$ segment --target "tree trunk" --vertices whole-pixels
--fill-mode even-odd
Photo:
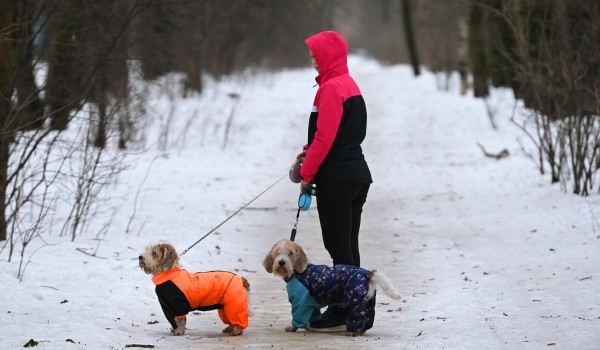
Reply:
[[[105,100],[101,100],[96,102],[98,111],[98,119],[97,130],[95,135],[94,144],[95,147],[103,149],[106,145],[107,137],[107,126],[108,120],[106,109],[107,111],[107,105]]]
[[[483,3],[473,3],[471,7],[469,18],[469,48],[471,69],[473,76],[473,88],[475,97],[485,97],[489,95],[488,80],[490,76],[488,50],[486,32],[486,12],[482,8]]]
[[[470,5],[465,0],[461,0],[459,4],[458,27],[458,41],[457,45],[458,65],[458,69],[461,83],[460,90],[461,95],[465,95],[468,89],[469,55],[468,41],[469,23],[469,15]]]
[[[9,145],[12,140],[12,102],[12,97],[14,89],[14,66],[18,56],[17,47],[14,43],[18,42],[15,28],[17,8],[20,0],[12,0],[8,1],[4,1],[2,11],[0,11],[0,28],[13,30],[5,30],[6,35],[0,35],[0,241],[7,239],[6,208],[7,178],[9,158],[8,155]]]
[[[405,36],[411,64],[413,68],[414,75],[419,77],[420,73],[420,66],[417,49],[416,47],[415,38],[412,20],[412,15],[410,1],[412,0],[402,0],[401,4],[402,6],[402,16],[403,20],[404,32]]]
[[[489,46],[490,74],[492,84],[497,87],[501,86],[516,89],[521,89],[517,83],[514,73],[519,62],[515,51],[516,45],[515,34],[510,27],[507,19],[515,11],[510,7],[514,7],[519,4],[514,0],[510,2],[506,2],[502,0],[490,0],[491,9],[488,19]]]
[[[9,148],[10,142],[9,138],[4,136],[0,136],[0,241],[7,240],[6,204],[7,198],[6,193],[8,185],[7,180],[8,171],[9,155]],[[4,108],[0,107],[0,113],[4,113]]]
[[[20,130],[32,130],[42,128],[44,121],[43,105],[38,93],[38,88],[35,82],[33,61],[34,63],[33,44],[35,37],[33,26],[34,17],[34,6],[33,1],[19,1],[17,11],[20,25],[16,34],[18,38],[17,44],[19,56],[16,61],[16,67],[15,86],[17,91],[18,111],[15,116],[17,123],[16,127]]]
[[[81,49],[80,42],[83,38],[81,27],[86,4],[76,0],[65,0],[57,2],[57,8],[49,34],[52,40],[50,52],[46,92],[51,120],[51,128],[55,130],[65,130],[68,125],[70,112],[81,99],[79,81],[81,72],[79,66],[83,63],[78,54]]]

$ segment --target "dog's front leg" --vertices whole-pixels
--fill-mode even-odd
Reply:
[[[285,330],[287,332],[295,332],[297,329],[298,328],[292,325],[290,325],[286,327]]]
[[[175,319],[175,322],[177,326],[177,328],[175,328],[171,329],[171,333],[176,336],[179,336],[184,335],[184,334],[186,330],[186,319],[184,318],[180,319]]]

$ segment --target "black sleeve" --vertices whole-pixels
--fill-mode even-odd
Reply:
[[[159,285],[157,285],[155,290],[162,308],[164,315],[172,326],[172,328],[177,328],[175,321],[175,316],[187,315],[187,314],[191,309],[189,302],[182,291],[170,280]]]

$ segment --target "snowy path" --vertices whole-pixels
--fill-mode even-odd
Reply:
[[[362,266],[386,272],[404,297],[399,303],[379,293],[375,326],[365,336],[352,338],[337,334],[287,333],[282,329],[290,323],[290,310],[283,281],[263,271],[262,260],[276,239],[288,238],[295,218],[297,186],[284,180],[182,258],[183,267],[192,270],[230,269],[250,279],[255,314],[247,331],[240,338],[220,334],[221,325],[215,311],[189,315],[188,332],[182,337],[170,337],[149,277],[137,269],[135,257],[145,244],[166,238],[182,250],[286,172],[288,165],[304,140],[305,120],[312,92],[298,98],[313,74],[310,70],[281,73],[245,87],[231,134],[231,151],[210,146],[211,135],[223,131],[209,120],[202,120],[201,137],[193,137],[194,124],[188,127],[187,149],[162,156],[142,156],[137,167],[124,175],[118,198],[133,198],[140,187],[131,234],[123,233],[135,208],[127,201],[114,219],[109,233],[99,244],[92,234],[100,230],[90,226],[90,236],[40,249],[32,259],[23,283],[15,280],[15,263],[0,272],[3,281],[0,332],[0,350],[20,349],[30,338],[40,341],[38,349],[124,349],[126,344],[147,344],[159,349],[540,349],[597,350],[600,343],[600,240],[590,218],[596,199],[581,199],[549,185],[518,146],[519,132],[506,121],[510,108],[498,115],[499,131],[491,130],[482,101],[438,91],[430,74],[414,80],[408,67],[384,67],[355,58],[355,74],[369,107],[369,130],[364,149],[375,179],[364,211],[361,238]],[[315,207],[301,214],[297,239],[314,263],[331,263],[322,245]],[[506,147],[512,155],[499,161],[484,157],[476,142],[494,153]],[[182,116],[203,106],[198,101],[181,101],[176,107]],[[219,96],[228,96],[225,86],[211,98],[211,112],[219,112]],[[74,248],[98,249],[98,254],[110,259],[90,258]]]
[[[424,88],[422,94],[408,94],[406,102],[398,92],[397,83],[369,73],[362,91],[370,100],[370,133],[365,148],[375,179],[364,214],[361,245],[363,266],[386,271],[405,297],[400,304],[380,294],[375,327],[366,336],[352,339],[339,335],[300,332],[292,334],[283,331],[290,318],[283,282],[265,273],[259,265],[274,240],[288,237],[295,213],[293,209],[245,213],[243,219],[255,239],[253,266],[258,266],[254,277],[256,314],[246,339],[227,340],[223,347],[302,349],[483,349],[595,349],[600,340],[600,299],[594,296],[600,289],[597,273],[600,265],[600,245],[596,236],[588,230],[589,219],[581,217],[590,209],[580,200],[550,189],[544,179],[538,176],[530,160],[520,154],[513,137],[491,130],[481,102],[466,99],[458,103],[454,94],[434,93]],[[321,243],[316,212],[301,213],[298,242],[305,247],[313,261],[330,263]],[[513,155],[501,161],[485,158],[477,146],[477,141],[493,149],[508,147]],[[295,185],[283,184],[261,201],[268,203],[281,196],[295,198]],[[387,81],[394,86],[382,86],[381,81]],[[526,175],[513,169],[526,169]]]

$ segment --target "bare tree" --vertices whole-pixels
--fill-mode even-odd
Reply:
[[[122,129],[116,127],[123,101],[127,96],[127,70],[124,45],[119,46],[128,25],[141,8],[134,6],[125,8],[118,2],[105,3],[103,8],[85,7],[78,1],[5,0],[0,21],[0,119],[0,240],[7,241],[0,251],[7,249],[9,261],[20,243],[21,264],[25,256],[25,251],[30,242],[50,230],[49,219],[57,202],[73,203],[74,213],[64,220],[72,223],[69,233],[74,237],[98,204],[99,189],[111,181],[122,166],[119,157],[108,157],[102,153],[107,140]],[[77,119],[74,131],[80,127],[81,133],[63,133],[76,115],[85,116],[83,108],[91,105],[89,118]],[[38,87],[35,80],[36,70],[48,67],[47,80]],[[42,107],[45,103],[51,121],[46,123]],[[44,91],[45,100],[40,99],[40,91]],[[105,17],[99,16],[97,12],[106,13]],[[38,58],[46,58],[43,64]]]
[[[115,148],[123,149],[133,142],[139,120],[136,112],[144,113],[143,95],[132,95],[130,67],[139,67],[145,78],[152,79],[171,72],[183,72],[185,91],[202,91],[202,75],[209,74],[218,77],[246,67],[307,65],[306,50],[302,41],[317,28],[322,28],[330,4],[323,0],[273,2],[264,0],[256,0],[241,7],[231,1],[200,1],[178,0],[163,2],[154,0],[83,2],[76,0],[5,0],[0,13],[0,241],[6,241],[0,252],[7,251],[10,259],[19,250],[22,265],[26,258],[25,251],[31,241],[54,229],[56,221],[54,207],[57,202],[69,203],[71,211],[62,217],[60,233],[74,239],[84,230],[91,217],[103,212],[103,190],[126,165]],[[39,68],[46,72],[44,82],[36,86],[36,72]]]
[[[469,12],[470,8],[468,3],[464,0],[460,0],[459,4],[458,23],[458,35],[457,50],[458,70],[460,77],[461,84],[460,88],[460,92],[462,95],[466,94],[469,86],[468,82],[469,68],[468,51],[469,53],[468,45],[469,23]],[[452,67],[445,67],[449,70]]]
[[[474,1],[473,5],[487,13],[487,31],[490,45],[489,57],[490,67],[488,71],[473,72],[499,86],[509,86],[531,111],[535,127],[533,132],[539,151],[539,168],[542,173],[549,173],[552,182],[571,183],[573,193],[587,195],[592,188],[597,168],[600,142],[598,127],[600,112],[598,77],[600,73],[597,63],[600,59],[600,29],[597,24],[600,19],[600,3],[582,0],[543,2],[525,0],[505,2],[483,1]]]
[[[406,39],[407,47],[409,54],[411,66],[412,66],[414,75],[416,76],[420,75],[420,65],[418,52],[417,47],[415,41],[415,36],[413,27],[412,18],[413,14],[411,10],[411,5],[409,0],[401,0],[402,10],[402,15],[404,32]]]

